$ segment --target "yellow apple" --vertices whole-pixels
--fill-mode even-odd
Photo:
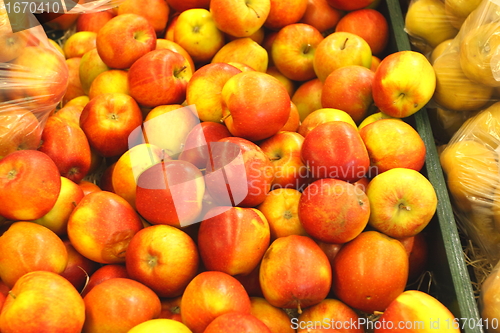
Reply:
[[[96,76],[92,82],[89,89],[89,99],[92,99],[98,95],[106,93],[121,93],[129,95],[128,71],[123,70],[111,69],[103,72]]]
[[[246,37],[234,40],[226,44],[216,53],[211,62],[213,63],[220,62],[228,63],[231,62],[239,62],[247,65],[259,72],[266,72],[268,66],[269,58],[267,51],[261,46],[250,38]]]
[[[388,115],[379,111],[368,116],[359,124],[358,129],[359,130],[360,130],[367,125],[375,121],[382,119],[398,119],[400,118],[395,118]]]
[[[137,325],[128,331],[128,333],[143,333],[158,332],[181,333],[193,333],[187,326],[180,322],[172,319],[159,318],[155,319],[148,320]]]
[[[435,60],[445,52],[447,48],[451,45],[454,40],[455,39],[447,39],[436,46],[433,50],[430,56],[430,63],[433,64],[434,64]]]
[[[481,0],[444,0],[446,13],[449,17],[450,22],[455,28],[460,29],[460,28],[465,20],[473,10],[477,8],[481,2]]]

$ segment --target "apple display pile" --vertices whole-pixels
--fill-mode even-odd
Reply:
[[[423,231],[436,212],[437,198],[432,184],[420,171],[425,163],[426,147],[418,132],[403,119],[420,110],[433,96],[436,80],[432,64],[419,52],[403,51],[387,54],[388,27],[385,17],[376,10],[377,1],[317,0],[202,1],[125,0],[117,9],[78,16],[75,31],[59,51],[66,57],[69,82],[60,107],[52,112],[38,138],[39,149],[25,149],[23,140],[37,140],[25,135],[14,145],[0,144],[0,332],[133,332],[275,332],[323,332],[347,321],[354,324],[344,332],[364,332],[367,327],[360,324],[368,315],[381,315],[375,333],[404,321],[424,322],[428,331],[430,319],[453,322],[453,314],[434,297],[408,287],[426,270],[427,244]],[[286,309],[297,311],[292,319]],[[309,326],[321,321],[324,327]]]

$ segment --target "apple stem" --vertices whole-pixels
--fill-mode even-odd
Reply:
[[[379,316],[384,314],[384,312],[376,311],[372,312],[375,314],[373,315]]]
[[[399,206],[399,209],[404,209],[402,210],[410,211],[411,209],[410,207],[405,205],[401,203]]]
[[[178,71],[177,69],[174,73],[175,78],[176,77],[181,73],[188,67],[186,66],[181,67]]]
[[[259,18],[260,20],[260,16],[256,10],[248,4],[248,1],[246,4],[248,8],[252,9],[256,15],[258,19]]]
[[[304,49],[303,52],[303,54],[307,54],[310,50],[311,46],[312,45],[308,43]]]
[[[299,315],[303,313],[302,312],[301,306],[299,301],[298,303],[298,309],[297,310]]]
[[[282,158],[279,156],[273,156],[275,157],[270,157],[269,160],[272,161],[279,160]]]
[[[346,47],[347,42],[349,38],[346,38],[342,47],[342,49],[343,51]]]
[[[9,289],[8,294],[15,299],[18,297],[10,290]]]
[[[219,121],[222,123],[224,123],[225,119],[226,119],[232,115],[230,113],[226,115],[222,117],[223,118]]]

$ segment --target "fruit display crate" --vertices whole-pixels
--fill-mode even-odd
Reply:
[[[426,229],[429,245],[429,282],[419,288],[428,292],[437,298],[451,310],[464,333],[477,333],[484,332],[480,324],[481,320],[476,300],[474,296],[471,280],[465,261],[463,250],[454,216],[443,173],[440,164],[438,154],[427,111],[425,107],[406,120],[416,128],[425,143],[427,149],[426,156],[426,162],[422,171],[428,178],[435,188],[438,199],[437,211],[433,219]],[[391,31],[388,52],[411,50],[411,45],[407,34],[404,29],[404,17],[402,9],[406,5],[398,0],[384,0],[380,5],[380,10],[389,20]]]

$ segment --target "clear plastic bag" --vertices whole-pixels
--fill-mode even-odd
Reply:
[[[483,282],[479,300],[479,306],[485,332],[490,333],[500,333],[500,262],[493,269],[484,282]]]

